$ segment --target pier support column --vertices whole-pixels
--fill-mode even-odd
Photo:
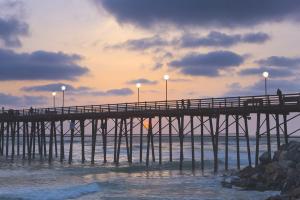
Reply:
[[[70,137],[70,141],[69,156],[69,163],[70,165],[72,161],[73,149],[73,142],[74,138],[75,124],[75,120],[71,120],[70,127],[71,133]]]
[[[248,121],[247,116],[243,116],[244,120],[245,130],[245,135],[247,147],[248,161],[248,165],[251,166],[252,166],[251,156],[250,143],[249,134],[248,125]]]
[[[7,122],[6,131],[6,160],[8,158],[9,154],[9,139],[10,135],[9,137],[10,133],[9,135],[10,131],[10,122]]]
[[[279,150],[281,141],[280,140],[280,129],[279,118],[279,114],[276,114],[275,116],[276,126],[276,130],[277,144],[277,150]]]
[[[20,154],[20,122],[17,122],[16,127],[17,125],[16,130],[17,128],[17,156],[21,155]]]
[[[140,120],[140,164],[142,162],[143,152],[143,128],[144,130],[143,125],[144,127],[143,123],[144,119],[142,117]]]
[[[117,157],[116,164],[119,164],[120,152],[122,138],[123,132],[123,127],[124,119],[121,119],[119,133],[118,144],[117,153]]]
[[[0,135],[0,155],[4,156],[3,155],[4,145],[4,134],[5,126],[4,128],[4,123],[2,120],[1,124]]]
[[[85,161],[85,129],[84,120],[80,120],[80,126],[81,142],[81,153],[82,163],[86,162]]]
[[[184,116],[180,116],[177,118],[178,122],[179,137],[180,143],[180,167],[179,165],[180,170],[182,170],[184,157],[183,153],[183,149],[184,133]]]
[[[256,131],[256,149],[255,162],[255,166],[258,166],[259,154],[259,149],[260,133],[260,127],[261,129],[260,120],[260,115],[261,117],[260,113],[257,113],[257,121],[256,126],[257,124]]]
[[[118,162],[117,161],[117,145],[118,131],[118,118],[115,118],[115,126],[114,124],[115,128],[114,126],[115,131],[114,138],[114,163]]]
[[[160,115],[158,120],[159,126],[159,163],[161,166],[162,162],[162,118]]]
[[[229,115],[226,114],[225,117],[225,170],[228,170],[228,145],[229,129]]]
[[[204,120],[203,122],[204,118],[202,114],[200,117],[200,128],[201,134],[200,138],[201,136],[200,140],[202,141],[200,141],[201,145],[201,170],[204,170]]]
[[[285,144],[289,143],[288,142],[288,138],[287,123],[287,115],[285,114],[283,115],[284,125],[284,132]]]
[[[240,170],[240,146],[239,141],[240,143],[239,138],[240,140],[239,135],[239,116],[237,115],[235,116],[236,132],[236,149],[237,165],[237,169]]]
[[[60,140],[60,162],[63,162],[65,156],[64,153],[64,122],[62,119],[60,122],[60,137],[61,135]]]
[[[107,141],[107,119],[101,119],[101,129],[102,135],[103,151],[103,162],[105,163],[107,162],[106,155],[107,143],[106,145]]]
[[[129,163],[132,163],[132,159],[133,155],[132,157],[133,151],[133,119],[131,116],[130,120],[130,124],[129,139],[129,151],[130,149],[129,153],[130,157],[129,158]]]
[[[169,122],[168,121],[169,128],[169,161],[172,162],[172,119],[170,116],[168,120]]]
[[[270,124],[269,113],[266,113],[266,124],[267,140],[267,147],[268,157],[270,161],[272,156],[271,147],[271,137],[270,128]]]
[[[52,162],[53,156],[53,140],[54,136],[55,122],[53,121],[51,121],[50,135],[49,148],[49,152],[48,156],[49,155],[48,159],[49,163]]]
[[[98,119],[93,119],[92,122],[92,146],[91,159],[91,163],[94,164],[95,155],[96,139],[97,132],[98,128],[97,129]]]
[[[194,141],[194,118],[192,115],[190,118],[191,134],[191,146],[192,150],[191,148],[192,152],[192,170],[195,170],[195,156]]]

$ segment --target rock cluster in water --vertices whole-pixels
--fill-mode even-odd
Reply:
[[[300,199],[300,142],[292,141],[287,144],[282,145],[279,150],[275,152],[273,158],[270,160],[267,152],[264,153],[259,157],[260,163],[257,167],[254,168],[249,166],[238,172],[236,176],[224,179],[223,186],[228,187],[236,186],[251,190],[257,190],[261,191],[270,190],[280,190],[281,194],[277,196],[269,197],[268,200],[289,200]]]

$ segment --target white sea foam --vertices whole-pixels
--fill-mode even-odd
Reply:
[[[9,189],[8,187],[6,191],[2,188],[0,191],[0,199],[8,197],[11,199],[15,199],[34,200],[57,200],[66,199],[77,198],[84,195],[92,193],[99,192],[100,190],[100,183],[96,182],[93,183],[92,183],[81,185],[77,185],[65,187],[58,187],[38,188],[26,187],[14,189]]]

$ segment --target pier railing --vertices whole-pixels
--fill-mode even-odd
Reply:
[[[279,106],[291,106],[300,105],[300,93],[295,93],[291,94],[283,94],[282,96],[274,95],[245,96],[234,97],[216,98],[192,99],[173,100],[167,101],[157,101],[125,103],[112,104],[92,105],[78,106],[60,107],[38,108],[34,108],[19,110],[14,110],[12,109],[8,110],[0,109],[0,114],[7,114],[20,116],[37,115],[57,115],[68,114],[91,113],[102,113],[123,112],[127,112],[159,110],[184,110],[188,109],[193,110],[207,109],[230,108],[259,108]]]

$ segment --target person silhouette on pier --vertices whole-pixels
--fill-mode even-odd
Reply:
[[[279,100],[279,104],[282,105],[283,105],[283,99],[282,92],[278,87],[277,92],[277,93]]]

